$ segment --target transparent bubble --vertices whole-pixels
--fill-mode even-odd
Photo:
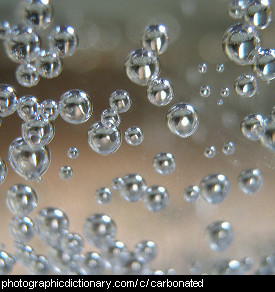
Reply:
[[[29,267],[28,268],[31,274],[34,275],[49,275],[50,271],[51,273],[51,268],[50,264],[48,260],[45,256],[41,255],[37,255],[31,262]]]
[[[6,52],[8,56],[12,61],[17,63],[26,62],[31,62],[35,60],[38,56],[40,51],[41,45],[41,40],[38,34],[37,35],[33,28],[29,26],[20,25],[14,27],[10,32],[4,43]]]
[[[77,233],[67,233],[61,238],[60,242],[60,246],[63,252],[71,256],[75,255],[76,254],[80,254],[84,247],[84,240],[82,236]]]
[[[198,65],[198,72],[202,74],[208,73],[207,72],[207,70],[208,68],[206,63],[202,63]]]
[[[73,175],[73,169],[69,166],[62,166],[59,170],[59,174],[60,178],[67,180],[70,179]]]
[[[184,190],[184,199],[188,202],[192,202],[196,201],[199,197],[200,193],[200,189],[199,187],[194,185],[191,185],[187,187]]]
[[[62,60],[59,56],[59,55],[56,51],[50,50],[48,51],[42,50],[39,55],[35,62],[35,65],[40,76],[44,78],[48,78],[49,79],[54,78],[60,75],[63,69],[63,64]]]
[[[149,101],[153,104],[157,106],[164,106],[170,103],[174,97],[174,93],[173,88],[169,81],[165,79],[156,79],[152,81],[148,84],[147,91],[147,97]]]
[[[216,154],[216,150],[215,146],[207,146],[204,151],[204,156],[207,158],[214,158]]]
[[[34,249],[29,245],[23,244],[25,243],[15,241],[14,243],[15,255],[16,261],[27,267],[37,258]]]
[[[59,54],[61,58],[71,56],[75,53],[78,47],[79,43],[79,39],[77,34],[75,30],[72,26],[56,26],[51,32],[49,36],[49,45],[51,49],[56,50]]]
[[[216,67],[216,71],[220,73],[224,72],[225,67],[224,64],[217,64]]]
[[[13,267],[15,264],[15,259],[8,253],[6,251],[0,250],[0,275],[6,275],[10,273],[13,268]]]
[[[12,114],[16,111],[17,107],[17,94],[15,90],[12,86],[5,84],[1,84],[0,87],[0,117],[4,117],[8,116]]]
[[[217,104],[218,106],[222,106],[224,102],[222,98],[217,100]]]
[[[206,229],[206,241],[211,250],[219,252],[221,252],[228,248],[228,247],[231,243],[233,239],[233,235],[234,235],[231,224],[229,222],[225,221],[217,221],[208,225]]]
[[[158,77],[160,73],[160,66],[159,62],[158,57],[153,51],[149,51],[142,48],[143,49],[138,49],[131,52],[127,57],[125,61],[125,67],[126,73],[129,79],[134,83],[141,86],[147,86],[150,82]]]
[[[253,65],[253,69],[255,73],[256,71],[257,76],[261,78],[264,81],[268,83],[275,78],[275,50],[273,49],[260,49],[257,54],[255,63]]]
[[[34,222],[35,224],[35,229],[39,237],[43,242],[43,243],[53,247],[57,247],[60,246],[60,241],[63,236],[68,232],[69,224],[69,220],[67,215],[62,210],[52,207],[48,207],[41,210],[37,215]]]
[[[242,171],[238,177],[238,183],[241,190],[243,192],[246,194],[252,194],[258,192],[262,185],[263,179],[262,180],[262,175],[259,169],[247,169],[243,171]]]
[[[137,243],[134,248],[134,253],[136,256],[136,257],[145,262],[149,262],[155,259],[157,255],[158,251],[158,248],[156,243],[150,240],[144,240],[142,241]]]
[[[32,239],[35,233],[34,229],[34,225],[32,221],[29,217],[18,217],[16,216],[12,218],[9,225],[9,229],[14,239],[19,242],[26,242]]]
[[[127,201],[132,202],[136,202],[142,199],[147,189],[146,183],[143,177],[138,174],[128,174],[122,178],[123,182],[124,182],[122,188],[120,189],[120,193],[123,198]]]
[[[146,27],[144,33],[142,37],[142,43],[143,47],[147,50],[151,50],[157,53],[157,54],[161,54],[165,52],[168,46],[168,37],[167,28],[162,24],[157,24],[155,25],[150,25]]]
[[[7,176],[7,166],[3,158],[1,156],[0,159],[0,186],[3,183]]]
[[[265,130],[263,134],[260,139],[261,144],[268,149],[274,152],[275,152],[275,138],[274,140],[275,132],[275,120],[274,120],[270,117],[265,120]]]
[[[121,269],[121,272],[119,272],[123,275],[139,275],[143,274],[145,270],[148,270],[148,264],[144,262],[145,261],[141,259],[136,256],[134,252],[131,252],[128,257]]]
[[[87,93],[81,90],[75,89],[66,92],[60,97],[59,104],[59,110],[61,118],[67,122],[73,124],[80,124],[85,122],[91,117],[93,109],[93,105],[91,99]]]
[[[239,19],[243,18],[247,2],[247,0],[231,0],[229,4],[229,13],[230,17],[234,18],[235,19]]]
[[[264,134],[266,125],[265,122],[264,118],[259,114],[248,114],[243,120],[240,125],[241,131],[244,137],[250,140],[255,141],[260,140],[260,139],[263,135]]]
[[[38,29],[45,29],[51,24],[53,17],[53,9],[51,5],[49,0],[25,0],[20,7],[20,15],[24,23],[28,25],[32,26]]]
[[[211,88],[207,85],[203,85],[202,87],[201,85],[200,91],[200,95],[203,97],[209,97],[211,92]]]
[[[131,106],[132,102],[128,92],[127,92],[124,90],[117,90],[111,93],[109,100],[110,107],[117,111],[117,113],[123,113],[128,111]]]
[[[9,33],[10,29],[10,25],[8,21],[0,21],[0,39],[2,40],[6,39]]]
[[[226,32],[224,33],[222,45],[224,52],[229,59],[240,65],[251,65],[254,63],[256,54],[261,45],[261,41],[257,31],[254,27],[244,23],[245,24],[237,23],[228,28]]]
[[[112,194],[109,188],[101,187],[102,188],[98,188],[95,193],[96,202],[99,204],[106,204],[110,202],[112,198]]]
[[[57,118],[59,114],[59,110],[58,105],[54,100],[45,100],[40,104],[39,109],[39,113],[43,120],[48,121],[53,121]]]
[[[89,243],[94,246],[100,249],[103,249],[110,242],[115,238],[116,234],[116,225],[114,221],[108,215],[102,214],[95,214],[90,216],[89,216],[84,223],[83,230],[84,236],[88,242]]]
[[[201,197],[209,203],[214,204],[218,204],[222,202],[227,196],[229,192],[230,188],[230,184],[226,177],[222,174],[211,174],[202,179],[199,185]]]
[[[112,108],[107,108],[109,109],[105,109],[101,114],[101,123],[106,127],[118,127],[120,124],[120,118],[117,111]]]
[[[75,159],[79,157],[79,152],[77,148],[75,147],[70,147],[67,152],[67,156],[71,159]]]
[[[158,212],[162,210],[168,205],[169,201],[169,195],[167,191],[164,187],[160,186],[153,186],[148,188],[143,198],[143,202],[146,208],[150,211],[154,212]]]
[[[123,179],[119,177],[117,177],[113,179],[112,182],[112,188],[115,190],[120,190],[122,187],[124,183]]]
[[[226,155],[232,155],[235,151],[235,147],[234,143],[230,141],[231,142],[225,142],[222,147],[222,152]]]
[[[214,265],[212,268],[212,270],[211,274],[214,275],[240,275],[242,270],[241,269],[242,265],[238,260],[224,259],[225,260],[220,260],[216,263]]]
[[[21,63],[16,69],[16,73],[15,71],[16,77],[16,79],[19,84],[25,87],[32,87],[36,86],[39,82],[40,81],[40,77],[39,75],[36,67],[30,63]]]
[[[100,254],[99,254],[95,252],[87,252],[81,260],[79,264],[79,268],[78,273],[81,275],[101,275],[103,272],[105,268],[105,263]]]
[[[100,154],[105,155],[111,154],[118,150],[121,144],[121,133],[119,129],[120,128],[112,127],[113,128],[104,127],[102,123],[101,122],[97,122],[92,125],[88,131],[88,143],[91,148],[96,152]]]
[[[254,96],[257,91],[257,80],[254,75],[246,74],[246,73],[241,75],[235,80],[234,86],[236,93],[240,96],[245,98],[248,97],[248,98]]]
[[[51,122],[46,121],[39,118],[35,121],[29,122],[23,122],[21,128],[21,133],[24,140],[31,148],[40,148],[47,145],[51,142],[54,137],[55,133],[55,128],[53,123]]]
[[[24,96],[19,99],[18,104],[17,112],[20,118],[24,120],[29,122],[34,121],[38,118],[39,114],[39,102],[37,98],[33,96],[29,95],[25,96]]]
[[[245,20],[252,25],[253,25],[258,29],[265,29],[271,23],[272,19],[272,12],[270,0],[255,0],[253,1],[247,1],[247,3],[245,11]]]
[[[222,88],[220,92],[221,97],[228,97],[230,93],[230,89],[226,87],[227,88]]]
[[[182,138],[186,138],[193,134],[197,129],[199,124],[199,121],[197,112],[192,105],[184,103],[178,103],[169,109],[166,116],[167,122],[168,127],[171,132],[181,137]]]
[[[138,127],[136,126],[135,126],[128,128],[125,132],[125,139],[128,144],[132,146],[136,146],[141,144],[143,142],[144,138],[142,130]]]
[[[170,153],[163,152],[156,155],[153,160],[153,166],[156,171],[160,174],[164,175],[172,173],[175,169],[176,165],[174,157],[171,153]]]

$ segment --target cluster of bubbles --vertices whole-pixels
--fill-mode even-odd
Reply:
[[[228,155],[232,155],[235,151],[235,146],[234,142],[230,141],[224,143],[221,148],[223,154]],[[215,146],[213,145],[211,146],[209,146],[205,147],[204,154],[205,157],[208,158],[214,158],[216,155],[217,151]]]
[[[49,79],[54,78],[60,75],[63,69],[63,58],[73,55],[77,49],[79,41],[78,36],[75,30],[72,26],[55,26],[48,35],[47,43],[47,48],[42,48],[42,38],[39,31],[48,29],[53,21],[53,8],[49,0],[24,0],[19,7],[18,11],[20,23],[16,25],[10,25],[7,20],[0,23],[1,39],[3,39],[7,56],[14,62],[19,64],[16,69],[15,75],[19,84],[25,87],[35,87],[39,82],[41,77]]]

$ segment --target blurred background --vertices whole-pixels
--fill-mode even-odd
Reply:
[[[249,273],[253,273],[259,266],[262,258],[274,252],[275,237],[274,154],[257,142],[248,141],[240,132],[240,123],[245,116],[251,113],[258,113],[267,118],[274,103],[275,81],[268,84],[258,79],[258,91],[252,98],[243,99],[234,92],[234,81],[242,73],[254,73],[249,66],[240,66],[228,60],[222,50],[222,37],[227,28],[237,21],[228,15],[228,1],[222,0],[80,0],[51,0],[54,11],[54,21],[43,34],[47,35],[55,25],[73,25],[79,36],[79,48],[73,56],[64,59],[63,72],[55,79],[41,79],[37,86],[30,88],[20,86],[15,77],[16,64],[7,57],[3,45],[0,49],[0,83],[6,83],[16,87],[19,96],[34,95],[41,102],[46,99],[58,100],[65,91],[76,88],[85,91],[91,96],[95,111],[86,123],[79,125],[68,124],[59,117],[55,120],[55,137],[49,145],[52,157],[50,166],[40,182],[26,181],[15,173],[9,165],[7,155],[9,145],[17,137],[21,136],[21,120],[16,113],[2,120],[0,131],[0,156],[7,162],[8,172],[6,180],[0,185],[1,227],[0,242],[5,246],[4,250],[13,255],[13,239],[9,230],[9,222],[13,216],[6,206],[6,192],[13,184],[24,183],[33,187],[38,193],[38,206],[29,216],[34,219],[37,213],[44,207],[55,207],[63,210],[70,219],[70,231],[82,234],[84,219],[95,213],[105,213],[115,221],[117,226],[117,238],[122,241],[131,249],[141,240],[152,240],[158,245],[158,255],[151,265],[153,269],[166,270],[172,268],[179,274],[189,274],[191,265],[195,262],[201,262],[201,272],[207,273],[216,262],[223,259],[241,259],[248,256],[253,257],[255,263]],[[161,72],[160,77],[168,79],[174,87],[175,97],[169,105],[159,108],[151,104],[146,97],[146,88],[133,84],[127,77],[124,70],[124,61],[130,50],[141,48],[141,36],[146,25],[160,23],[167,25],[170,41],[167,51],[160,56]],[[121,132],[132,126],[139,126],[144,132],[144,142],[138,146],[129,146],[123,138],[122,145],[114,154],[103,156],[94,152],[87,143],[87,131],[92,124],[100,119],[101,112],[109,106],[109,96],[115,89],[123,89],[129,92],[132,99],[132,106],[128,112],[121,114]],[[111,202],[105,205],[98,205],[95,199],[95,190],[100,187],[110,187],[113,177],[121,177],[129,173],[137,173],[144,177],[148,185],[162,185],[169,191],[170,204],[158,214],[148,211],[141,202],[128,203],[114,190]],[[212,205],[200,198],[192,204],[184,200],[183,191],[189,185],[197,185],[206,175],[219,172],[225,174],[231,183],[229,196],[220,205]],[[200,124],[194,135],[183,139],[171,133],[166,124],[166,113],[170,107],[179,102],[191,103],[198,112]],[[220,220],[230,221],[234,232],[234,240],[224,252],[214,252],[207,245],[205,239],[205,227],[211,223]],[[240,172],[248,168],[259,168],[263,176],[263,185],[257,194],[246,195],[238,188],[237,178]],[[154,170],[152,161],[156,154],[167,151],[175,156],[176,170],[169,175],[160,175]],[[0,0],[0,19],[17,25],[19,20],[17,8],[21,1],[13,0]],[[275,25],[273,21],[267,29],[260,31],[263,47],[274,48]],[[70,180],[62,180],[58,173],[62,165],[72,166],[74,173]],[[40,254],[47,254],[47,249],[37,236],[28,243]],[[227,140],[234,142],[236,149],[234,155],[224,155],[220,149]],[[216,146],[217,154],[210,160],[204,156],[205,146]],[[79,149],[79,159],[72,160],[67,157],[67,149],[73,146]],[[207,99],[200,96],[200,86],[208,84],[211,88],[211,94]],[[217,105],[223,87],[230,88],[230,96],[223,98],[223,105]],[[28,271],[22,265],[15,265],[12,274],[24,274]],[[197,67],[204,62],[208,67],[207,74],[199,74]],[[225,69],[223,73],[216,72],[216,64],[224,63]],[[85,242],[85,250],[98,250]],[[45,40],[43,47],[48,48]]]

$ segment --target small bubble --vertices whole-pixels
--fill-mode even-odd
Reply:
[[[209,97],[211,92],[211,88],[207,85],[203,85],[202,87],[201,85],[200,91],[200,95],[203,97]]]
[[[124,182],[122,187],[120,190],[120,195],[127,201],[132,202],[136,202],[140,200],[144,195],[147,189],[146,183],[143,177],[138,174],[128,174],[122,178],[123,182]]]
[[[275,49],[263,49],[261,48],[258,52],[256,58],[256,60],[253,66],[254,73],[255,71],[257,75],[257,76],[261,78],[264,81],[268,83],[275,78],[275,71],[274,67],[275,59]]]
[[[196,201],[199,197],[200,193],[200,189],[199,187],[194,185],[191,185],[187,187],[184,190],[184,199],[188,202],[192,202]]]
[[[57,118],[59,114],[59,110],[58,105],[54,100],[45,100],[40,104],[39,109],[39,113],[43,120],[49,121],[53,121]]]
[[[36,255],[36,257],[31,261],[29,269],[30,273],[34,275],[47,275],[50,273],[51,267],[51,266],[48,260],[45,256],[40,255]]]
[[[169,195],[167,191],[164,187],[160,186],[152,186],[147,189],[143,198],[143,202],[146,208],[150,211],[154,212],[158,212],[162,210],[168,205],[169,201]]]
[[[220,73],[224,72],[225,67],[224,64],[217,64],[216,67],[216,71]]]
[[[254,75],[246,74],[246,73],[241,75],[235,80],[234,87],[237,94],[242,97],[247,98],[254,96],[257,91],[257,80]]]
[[[120,190],[122,187],[124,183],[123,179],[119,177],[117,177],[113,179],[112,182],[112,188],[115,190]]]
[[[118,127],[120,124],[120,118],[116,110],[109,108],[110,109],[105,109],[101,114],[101,122],[103,125],[104,126],[109,128],[110,127]]]
[[[217,100],[217,104],[218,106],[222,106],[224,102],[222,98]]]
[[[169,81],[164,79],[156,79],[149,83],[147,90],[147,97],[149,101],[153,104],[157,106],[164,106],[170,103],[174,97],[174,93],[173,88]]]
[[[39,83],[40,79],[40,77],[37,68],[33,65],[29,63],[21,63],[17,68],[15,73],[17,81],[19,84],[25,87],[33,87],[37,85]]]
[[[7,166],[5,162],[1,156],[0,159],[0,186],[3,183],[7,176]]]
[[[0,117],[6,117],[14,113],[17,109],[17,102],[18,104],[17,94],[15,90],[12,86],[5,84],[0,84]]]
[[[249,140],[255,141],[260,140],[260,139],[263,135],[265,131],[266,125],[263,117],[259,114],[249,114],[249,115],[245,117],[241,123],[240,127],[242,132],[243,136]]]
[[[18,104],[17,112],[20,118],[24,120],[29,122],[34,121],[38,118],[39,114],[39,102],[37,98],[33,96],[29,95],[25,96],[24,96],[19,99]]]
[[[240,189],[246,194],[252,194],[256,192],[258,192],[262,185],[262,177],[261,173],[259,169],[247,169],[240,173],[240,174],[238,177],[238,181]]]
[[[60,178],[65,179],[65,180],[70,179],[73,175],[73,169],[69,166],[62,166],[59,171],[59,174]]]
[[[265,130],[263,134],[260,139],[261,144],[266,148],[274,152],[275,152],[275,142],[274,138],[275,132],[275,120],[274,120],[270,117],[265,120]]]
[[[228,97],[230,93],[230,89],[226,87],[227,88],[222,88],[220,92],[221,97]]]
[[[160,174],[165,175],[172,173],[175,169],[176,165],[174,157],[171,153],[170,153],[163,152],[156,155],[153,160],[153,166],[156,171]]]
[[[15,259],[8,253],[2,250],[0,250],[0,260],[1,264],[0,269],[0,275],[6,275],[10,273],[13,268],[13,267],[15,263]]]
[[[122,113],[126,112],[130,109],[132,102],[128,92],[127,92],[124,90],[117,90],[111,93],[109,100],[110,107],[117,111],[117,113]]]
[[[207,146],[204,151],[204,156],[207,158],[214,158],[216,154],[216,150],[215,146]]]
[[[100,254],[99,254],[95,252],[87,252],[83,255],[85,256],[81,258],[78,264],[79,266],[78,270],[78,274],[83,275],[101,275],[103,272],[105,268],[105,263]]]
[[[75,147],[70,147],[67,151],[67,156],[71,159],[75,159],[79,157],[79,152],[77,148]]]
[[[80,254],[84,246],[84,240],[81,235],[80,235],[77,233],[66,233],[61,239],[60,244],[62,251],[71,256],[76,254]]]
[[[232,155],[235,151],[235,147],[234,143],[230,141],[231,142],[225,142],[222,147],[222,152],[226,155]]]
[[[136,244],[136,245],[134,249],[134,253],[137,257],[145,262],[151,262],[152,260],[156,258],[158,252],[158,248],[155,242],[154,242],[150,240],[145,240]]]
[[[10,222],[9,227],[9,229],[10,231],[15,240],[19,242],[26,242],[30,240],[31,240],[35,233],[34,228],[34,224],[30,218],[25,216],[26,217],[19,217],[15,216],[15,218],[14,216]]]
[[[207,65],[206,63],[202,63],[198,65],[198,72],[202,74],[208,73],[207,72],[207,68],[208,70]]]
[[[246,0],[231,0],[229,4],[229,15],[234,19],[239,19],[243,18],[245,9],[246,7]]]
[[[97,203],[100,204],[106,204],[110,202],[112,198],[112,194],[109,188],[103,187],[99,188],[98,188],[95,193],[95,198]]]
[[[136,126],[135,126],[128,128],[125,132],[125,139],[128,144],[134,146],[140,145],[143,142],[144,138],[142,130],[138,127]]]

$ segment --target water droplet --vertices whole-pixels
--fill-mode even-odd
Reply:
[[[25,87],[32,87],[36,86],[39,82],[40,81],[40,77],[38,73],[38,71],[36,67],[30,63],[21,63],[17,68],[15,73],[16,75],[16,79],[19,84]]]
[[[183,138],[189,137],[191,135],[197,130],[199,123],[198,115],[196,110],[195,110],[193,106],[185,103],[178,103],[169,109],[166,116],[167,120],[168,127],[171,132]]]
[[[222,45],[224,52],[229,59],[240,65],[251,65],[254,63],[256,54],[261,45],[261,41],[257,31],[254,27],[247,24],[243,24],[237,23],[228,28],[223,37],[223,41]]]
[[[39,109],[39,113],[43,120],[48,121],[53,121],[57,118],[59,114],[59,110],[58,105],[54,100],[45,100],[40,104]]]
[[[84,246],[84,240],[81,235],[80,235],[77,233],[66,233],[61,239],[60,244],[62,251],[67,254],[71,256],[75,255],[76,254],[80,254]]]
[[[215,146],[207,146],[204,151],[204,156],[207,158],[214,158],[216,154],[216,150]]]
[[[150,211],[154,212],[158,212],[162,210],[168,205],[169,201],[169,195],[167,191],[164,187],[160,186],[152,186],[147,189],[143,198],[143,202],[146,208]]]
[[[211,92],[211,88],[207,85],[203,85],[202,87],[201,85],[200,91],[200,95],[203,97],[209,97]]]
[[[270,117],[265,120],[265,130],[263,134],[260,139],[261,144],[268,149],[274,152],[275,152],[275,142],[274,138],[275,132],[275,120],[274,120]]]
[[[235,151],[235,147],[234,143],[230,141],[231,142],[225,142],[222,147],[222,152],[226,155],[232,155]]]
[[[129,93],[124,90],[117,90],[111,93],[109,100],[110,107],[117,111],[117,113],[123,113],[128,111],[131,106],[131,102],[132,103],[130,98]]]
[[[194,185],[191,185],[187,187],[184,190],[184,197],[187,202],[192,202],[196,201],[199,197],[200,193],[200,189],[199,187]]]
[[[103,155],[106,155],[114,153],[120,146],[121,144],[121,133],[119,129],[114,127],[110,128],[102,126],[104,125],[100,122],[95,122],[90,128],[88,132],[88,143],[91,148],[96,152]]]
[[[8,158],[11,166],[14,171],[19,175],[28,180],[34,180],[38,179],[46,172],[50,165],[50,161],[51,157],[49,148],[46,146],[39,148],[32,148],[24,141],[22,137],[18,137],[13,141],[9,147],[8,154]]]
[[[56,26],[51,32],[49,36],[49,47],[54,50],[56,50],[59,54],[61,58],[72,56],[76,51],[78,47],[79,43],[79,39],[77,34],[75,30],[72,26]]]
[[[70,147],[67,152],[67,156],[71,159],[75,159],[79,157],[79,152],[77,148],[75,147]]]
[[[1,21],[0,24],[0,39],[2,40],[6,39],[9,33],[10,29],[10,25],[8,21]]]
[[[258,192],[262,185],[262,177],[261,173],[259,169],[247,169],[243,171],[242,171],[238,177],[238,183],[241,190],[243,192],[246,194],[252,194],[256,192]]]
[[[129,79],[134,83],[141,86],[147,86],[150,82],[158,77],[160,73],[160,66],[158,58],[156,54],[152,51],[148,51],[143,48],[142,49],[138,49],[131,52],[127,57],[125,61],[125,67],[126,73]]]
[[[119,177],[117,177],[113,179],[112,182],[112,188],[115,190],[120,190],[122,187],[124,183],[123,179]]]
[[[9,229],[10,231],[15,240],[19,242],[26,242],[30,240],[31,240],[35,233],[34,229],[34,225],[32,221],[29,217],[19,217],[15,216],[15,218],[14,216],[10,222],[9,227]]]
[[[143,177],[137,174],[128,174],[122,178],[123,182],[124,182],[122,188],[120,189],[120,193],[123,198],[127,201],[131,202],[135,202],[139,201],[143,197],[145,193],[147,188],[146,183]]]
[[[19,99],[18,104],[17,112],[20,118],[24,120],[29,122],[34,121],[38,118],[39,114],[39,103],[37,98],[33,96],[29,95],[25,96],[24,96]]]
[[[225,221],[216,221],[207,226],[206,231],[206,241],[211,250],[219,252],[221,252],[228,248],[233,239],[233,235],[234,235],[231,224],[229,222]]]
[[[274,67],[275,59],[275,50],[273,49],[263,49],[261,48],[258,52],[255,63],[253,65],[253,69],[255,73],[256,71],[257,76],[261,78],[264,81],[268,83],[275,78],[275,71]]]
[[[5,84],[1,84],[0,87],[0,117],[4,117],[8,116],[12,114],[16,111],[17,107],[17,94],[15,90],[12,86]]]
[[[207,65],[206,63],[202,63],[198,65],[198,72],[202,74],[208,73],[207,72],[207,68],[208,70]]]
[[[109,109],[105,109],[101,114],[101,122],[103,125],[104,126],[109,128],[110,127],[119,127],[120,123],[120,118],[117,112],[117,111],[112,108],[107,108]]]
[[[73,175],[73,169],[69,166],[62,166],[59,171],[59,174],[60,178],[67,180],[71,178]]]
[[[228,97],[230,93],[230,89],[226,87],[227,88],[222,88],[220,92],[221,97]]]
[[[94,252],[87,252],[81,260],[81,261],[79,264],[79,268],[78,273],[81,275],[101,275],[103,272],[105,268],[105,263],[101,256],[98,253]]]
[[[167,28],[162,24],[155,24],[157,25],[152,25],[146,26],[144,33],[142,37],[142,43],[143,47],[147,50],[150,50],[156,52],[157,54],[161,54],[165,52],[168,46],[168,37]]]
[[[217,64],[216,67],[216,71],[220,73],[224,72],[225,67],[224,64]]]
[[[260,140],[260,139],[263,135],[264,134],[266,125],[263,117],[259,114],[248,114],[243,120],[240,125],[241,131],[244,137],[250,140],[255,141]]]
[[[112,198],[112,194],[109,188],[101,187],[102,188],[98,188],[95,193],[96,202],[99,204],[106,204],[110,202]]]
[[[158,252],[158,248],[156,243],[150,240],[144,240],[142,241],[137,243],[134,248],[134,253],[138,259],[139,259],[145,262],[150,262],[156,258]]]
[[[170,153],[163,152],[156,155],[153,160],[153,166],[156,171],[160,174],[164,175],[172,173],[175,169],[176,165],[174,157],[171,153]]]
[[[75,89],[66,92],[60,97],[59,104],[59,110],[61,118],[67,122],[73,124],[80,124],[85,122],[91,117],[93,109],[93,105],[91,99],[87,93],[81,90]]]
[[[157,106],[164,106],[170,103],[174,97],[174,93],[173,88],[169,81],[165,79],[155,79],[149,83],[147,90],[147,97],[149,101],[153,104]]]
[[[229,13],[230,17],[231,17],[235,19],[239,19],[243,18],[245,9],[246,7],[247,1],[245,0],[231,0],[229,4]]]
[[[7,166],[3,158],[1,156],[0,158],[0,186],[3,183],[6,178],[7,174]]]
[[[142,130],[138,127],[136,126],[135,126],[128,128],[125,132],[125,139],[128,144],[132,146],[136,146],[141,144],[143,142],[144,138]]]
[[[222,202],[227,196],[229,192],[230,188],[230,184],[226,177],[222,174],[211,174],[202,179],[199,186],[201,193],[200,192],[201,197],[209,203],[214,204],[218,204]]]
[[[240,96],[245,98],[248,97],[248,98],[254,96],[257,91],[257,80],[255,77],[255,76],[247,74],[241,74],[236,80],[234,84],[234,86],[236,93]]]
[[[8,205],[10,211],[17,216],[21,216],[22,217],[27,215],[33,211],[36,208],[37,204],[38,198],[37,194],[33,188],[24,184],[16,184],[18,185],[13,185],[7,192],[7,207]]]
[[[2,250],[0,250],[0,260],[1,264],[0,269],[0,275],[6,275],[10,273],[15,263],[15,259],[8,253]]]

